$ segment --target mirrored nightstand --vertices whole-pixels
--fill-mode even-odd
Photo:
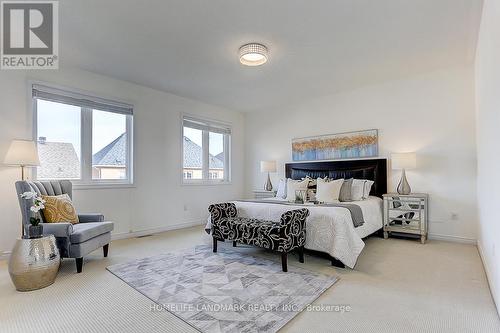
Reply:
[[[420,193],[413,193],[409,195],[401,195],[397,193],[383,194],[384,204],[383,202],[384,212],[384,238],[388,238],[389,234],[392,233],[410,234],[420,236],[421,242],[423,245],[427,239],[428,229],[428,194]]]

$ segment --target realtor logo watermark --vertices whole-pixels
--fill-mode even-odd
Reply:
[[[0,65],[1,69],[58,69],[58,1],[1,1],[1,30],[0,34],[2,39],[1,44]]]

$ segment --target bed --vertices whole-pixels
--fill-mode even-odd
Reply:
[[[308,176],[312,178],[327,177],[332,179],[351,178],[374,180],[368,199],[361,201],[356,201],[347,203],[359,206],[363,215],[364,223],[360,226],[354,228],[353,217],[350,210],[343,207],[334,207],[325,205],[295,204],[288,203],[283,199],[276,198],[261,200],[241,200],[233,201],[236,205],[238,212],[238,216],[257,218],[267,220],[279,220],[281,214],[288,210],[307,207],[310,212],[307,223],[306,249],[326,254],[337,265],[344,265],[353,269],[365,245],[363,239],[379,231],[383,227],[382,208],[382,195],[387,192],[387,159],[365,159],[363,160],[294,163],[285,164],[285,177],[293,179],[300,179]]]

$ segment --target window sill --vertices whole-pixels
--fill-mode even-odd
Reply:
[[[73,183],[73,189],[76,190],[81,190],[102,189],[118,189],[133,188],[137,187],[133,184],[125,183],[109,183],[89,184],[83,184]]]
[[[217,182],[205,181],[201,180],[197,181],[195,180],[193,181],[183,181],[181,182],[181,186],[210,186],[227,185],[231,185],[232,183],[231,181]]]

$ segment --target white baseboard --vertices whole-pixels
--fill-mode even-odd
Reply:
[[[496,300],[495,298],[496,292],[493,282],[491,280],[492,273],[485,259],[484,258],[484,253],[482,247],[481,242],[477,242],[477,246],[478,250],[485,272],[491,295],[494,303],[497,309],[498,314],[500,315],[500,300]]]
[[[169,231],[197,226],[205,224],[207,222],[202,219],[200,220],[194,220],[176,224],[158,228],[154,228],[135,231],[131,232],[112,234],[112,240],[117,240],[133,238],[138,237],[165,232]],[[476,239],[467,238],[463,237],[429,233],[428,237],[429,239],[438,240],[461,243],[466,244],[477,245],[480,252],[481,250],[479,245]],[[0,260],[7,260],[10,255],[10,251],[6,251],[0,254]],[[488,270],[484,264],[484,260],[482,261],[488,276]]]
[[[431,233],[429,233],[428,236],[429,239],[446,241],[459,243],[475,245],[477,244],[477,240],[475,239],[457,236],[446,235]]]
[[[112,240],[116,240],[133,238],[138,237],[165,232],[168,231],[186,228],[196,226],[204,225],[206,222],[206,220],[199,219],[201,220],[194,220],[172,225],[167,226],[158,228],[154,228],[141,230],[131,232],[123,233],[112,234]],[[9,259],[11,251],[5,251],[0,254],[0,261]]]
[[[122,233],[112,234],[112,240],[116,240],[133,238],[138,237],[154,234],[160,233],[168,231],[186,228],[196,226],[202,225],[206,223],[206,221],[199,219],[201,220],[194,220],[176,224],[158,228],[154,228],[134,231],[130,232]]]
[[[0,256],[0,261],[4,260],[8,260],[10,256],[11,252],[12,251],[5,251],[1,253]]]

